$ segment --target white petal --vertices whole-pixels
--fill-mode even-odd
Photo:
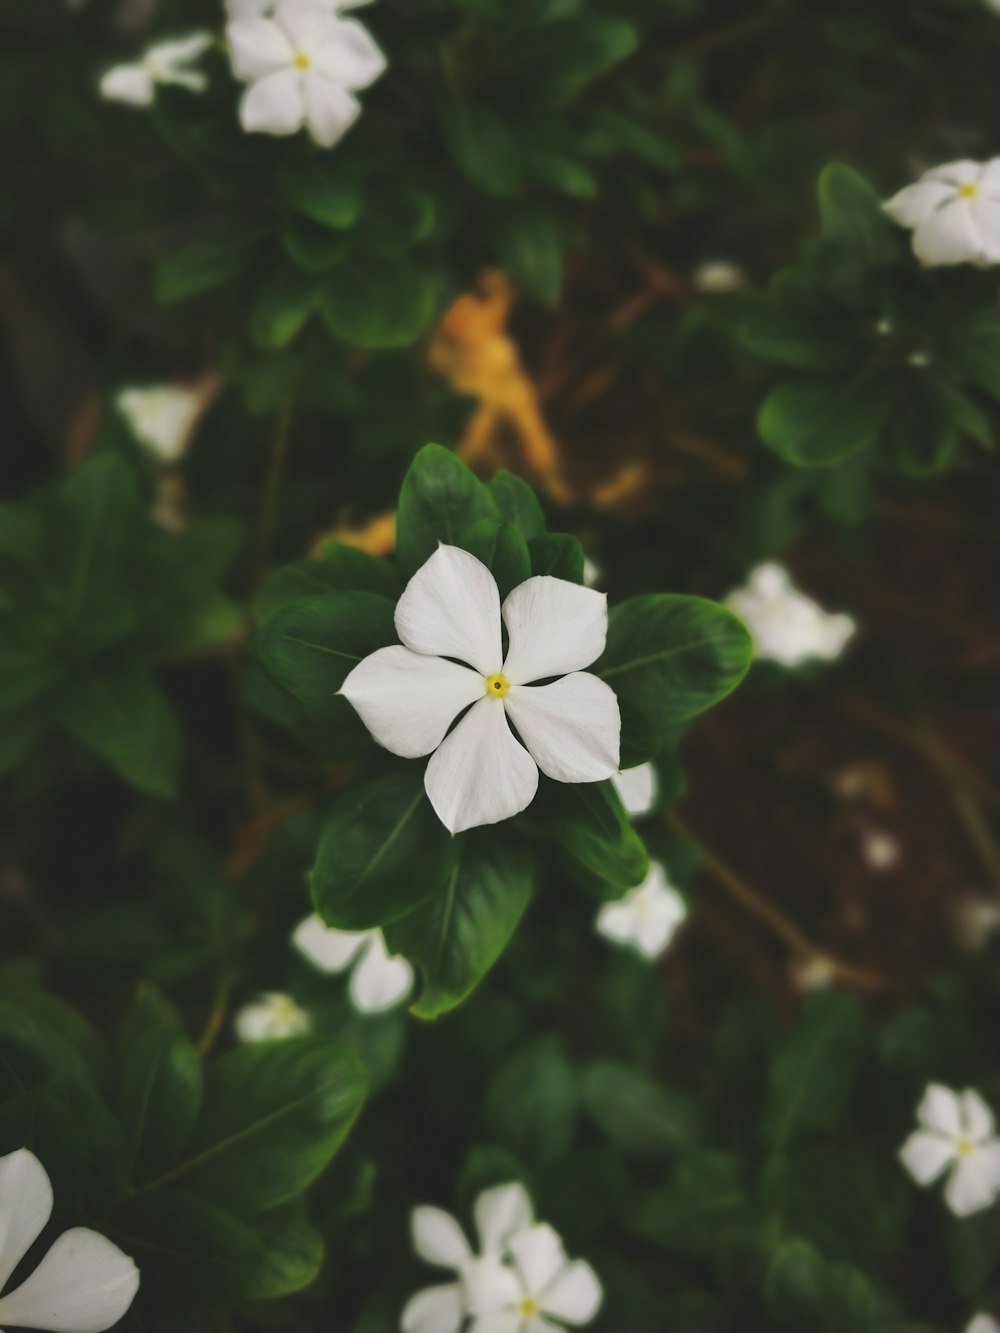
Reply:
[[[503,702],[531,756],[546,775],[558,781],[574,783],[601,781],[616,773],[619,765],[621,721],[617,696],[607,684],[589,673],[575,672],[544,686],[513,686]]]
[[[583,1261],[576,1261],[567,1265],[542,1294],[540,1304],[543,1311],[569,1324],[577,1325],[586,1323],[593,1319],[600,1307],[603,1296],[603,1290],[595,1272],[590,1265]]]
[[[264,16],[274,11],[277,0],[224,0],[228,17],[232,20],[242,20]]]
[[[134,1261],[103,1236],[87,1228],[74,1228],[57,1239],[33,1274],[22,1286],[0,1300],[0,1321],[20,1327],[46,1330],[50,1333],[99,1333],[117,1323],[129,1309],[139,1287],[140,1275]]]
[[[111,101],[117,101],[136,106],[148,106],[153,103],[155,95],[154,83],[148,71],[141,65],[123,65],[113,68],[103,75],[99,84],[99,91],[102,98]]]
[[[954,162],[943,164],[935,167],[924,173],[922,181],[942,181],[956,187],[966,184],[977,185],[981,178],[984,167],[982,163],[969,159],[962,159]]]
[[[499,592],[495,580],[486,566],[472,555],[454,546],[442,545],[411,578],[396,608],[395,625],[401,641],[414,652],[458,659],[473,666],[486,677],[501,669],[502,654]]]
[[[646,815],[652,810],[656,802],[658,781],[655,768],[652,763],[644,763],[612,775],[612,780],[627,812],[631,817],[636,818]]]
[[[884,210],[893,221],[902,226],[913,229],[919,225],[940,207],[956,198],[955,184],[924,179],[904,188],[883,205]]]
[[[363,1013],[377,1013],[393,1007],[405,999],[412,989],[414,977],[413,969],[405,957],[389,954],[380,931],[376,931],[361,961],[352,974],[349,989],[350,996],[357,1009]]]
[[[312,60],[320,49],[331,41],[336,22],[330,6],[325,6],[317,0],[282,0],[276,7],[275,21],[285,34],[293,50],[297,53],[302,53]]]
[[[249,86],[241,102],[240,111],[241,124],[247,132],[261,132],[280,136],[296,133],[304,125],[305,107],[302,76],[296,71],[291,69],[268,74]]]
[[[306,125],[314,141],[322,147],[332,147],[341,139],[361,113],[361,105],[353,95],[324,75],[317,72],[308,72],[304,80],[304,91],[306,111]]]
[[[977,1091],[970,1089],[962,1093],[959,1098],[959,1111],[964,1135],[978,1144],[992,1138],[995,1128],[995,1121],[992,1111]]]
[[[202,393],[170,386],[157,386],[149,388],[134,388],[124,390],[117,395],[116,405],[137,439],[165,462],[176,462],[184,452],[195,424],[205,405],[205,399]]]
[[[624,899],[604,904],[600,909],[596,922],[596,928],[601,935],[617,943],[635,944],[638,932],[638,912],[627,894]]]
[[[924,266],[938,266],[981,261],[983,254],[983,244],[966,199],[959,199],[933,213],[914,230],[913,251]]]
[[[475,1202],[474,1213],[481,1248],[484,1254],[497,1254],[503,1251],[508,1238],[511,1234],[530,1228],[534,1219],[533,1206],[529,1195],[520,1181],[488,1189],[480,1193]]]
[[[955,1157],[955,1147],[953,1142],[932,1132],[918,1131],[910,1136],[904,1144],[899,1154],[901,1162],[909,1173],[918,1184],[926,1185],[935,1180]]]
[[[413,1209],[411,1217],[411,1231],[414,1248],[418,1256],[428,1262],[442,1267],[459,1269],[471,1257],[471,1248],[457,1220],[441,1208],[423,1205]]]
[[[212,47],[214,40],[212,34],[201,30],[183,38],[157,43],[150,48],[148,56],[167,73],[172,72],[178,67],[196,60]]]
[[[516,1305],[523,1295],[520,1280],[510,1267],[496,1254],[469,1259],[462,1267],[462,1286],[466,1313],[471,1316],[489,1315]]]
[[[536,1299],[544,1292],[567,1265],[567,1259],[560,1237],[549,1224],[538,1224],[510,1238],[508,1245],[510,1254],[523,1282],[526,1293]]]
[[[918,1121],[924,1128],[956,1141],[964,1135],[959,1097],[950,1089],[940,1084],[931,1084],[926,1087],[922,1100],[917,1108],[916,1115]]]
[[[402,1313],[401,1320],[401,1333],[459,1333],[464,1320],[464,1307],[461,1289],[458,1284],[447,1284],[421,1291],[409,1300]]]
[[[995,196],[991,197],[981,191],[976,197],[969,201],[970,213],[981,244],[982,253],[987,260],[994,263],[1000,258],[1000,203]],[[999,188],[994,186],[995,191]]]
[[[273,21],[263,18],[235,21],[227,27],[227,36],[233,73],[237,79],[249,81],[260,79],[269,74],[289,69],[293,66],[296,53],[284,31]]]
[[[49,1178],[39,1159],[27,1149],[21,1149],[0,1159],[0,1292],[11,1274],[48,1222],[52,1210],[53,1196]]]
[[[472,703],[485,697],[485,684],[482,675],[441,657],[425,656],[399,644],[378,650],[364,659],[347,676],[340,691],[354,707],[377,742],[392,753],[409,758],[423,757],[438,747],[458,713]]]
[[[604,650],[608,625],[607,595],[551,576],[536,576],[516,587],[503,603],[502,613],[509,635],[509,649],[503,671],[514,684],[522,684],[581,670],[594,662]]]
[[[981,1314],[974,1317],[967,1327],[964,1333],[998,1333],[998,1325],[989,1315]]]
[[[661,866],[654,863],[645,882],[634,892],[637,900],[637,916],[635,942],[640,951],[650,958],[658,957],[672,940],[678,928],[686,918],[687,910],[683,899],[667,881]]]
[[[315,967],[326,973],[338,973],[344,970],[374,935],[371,931],[347,932],[327,927],[319,916],[314,915],[301,922],[293,934],[292,943]]]
[[[766,562],[752,570],[747,581],[751,589],[765,599],[779,599],[792,590],[793,586],[788,571],[776,562]]]
[[[247,1005],[238,1011],[234,1018],[234,1029],[241,1042],[256,1042],[286,1039],[303,1034],[309,1030],[311,1025],[309,1015],[288,995],[281,993],[266,993],[259,1001]]]
[[[525,1333],[529,1326],[524,1323],[523,1317],[518,1310],[505,1309],[491,1312],[474,1318],[469,1329],[469,1333]],[[543,1325],[546,1333],[552,1333],[551,1325]]]
[[[384,73],[387,67],[386,57],[364,26],[356,20],[336,20],[329,38],[315,54],[316,67],[347,89],[356,90],[366,88]]]
[[[538,770],[533,759],[511,733],[503,705],[499,700],[484,698],[473,706],[430,759],[425,775],[425,789],[433,807],[444,825],[453,833],[507,819],[525,809],[535,797],[538,784]]]
[[[956,1216],[963,1217],[982,1210],[992,1205],[1000,1192],[1000,1182],[998,1178],[996,1154],[986,1149],[958,1160],[947,1182],[944,1193],[947,1205]]]

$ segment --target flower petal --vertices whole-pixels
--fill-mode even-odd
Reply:
[[[29,1149],[21,1149],[0,1159],[0,1292],[30,1247],[42,1232],[51,1215],[53,1195],[48,1175],[38,1158]]]
[[[113,68],[105,73],[99,82],[99,91],[102,98],[111,101],[117,101],[136,106],[148,106],[153,103],[155,96],[155,86],[149,72],[141,65],[122,65]]]
[[[902,1164],[918,1184],[927,1185],[934,1181],[955,1158],[955,1147],[953,1142],[933,1132],[917,1131],[908,1138],[899,1153]]]
[[[322,147],[333,147],[344,135],[361,113],[361,105],[355,97],[328,77],[318,72],[310,72],[304,78],[304,90],[306,113],[306,123],[313,141]]]
[[[377,1013],[393,1007],[405,999],[412,989],[414,978],[413,968],[404,956],[389,954],[381,931],[376,931],[361,961],[352,974],[349,989],[350,996],[357,1009],[363,1013]]]
[[[950,1089],[940,1084],[929,1084],[926,1088],[922,1099],[917,1108],[916,1117],[921,1126],[953,1140],[961,1138],[963,1134],[961,1107],[957,1094]]]
[[[959,1095],[959,1109],[964,1135],[977,1143],[982,1143],[992,1138],[995,1130],[995,1119],[991,1110],[979,1093],[972,1089],[968,1089]]]
[[[449,727],[460,711],[485,695],[484,680],[478,673],[440,657],[423,655],[399,644],[376,651],[364,659],[347,675],[340,692],[353,706],[377,742],[392,753],[409,758],[421,757],[430,753],[440,745]]]
[[[366,88],[383,74],[387,67],[386,57],[363,25],[355,20],[340,19],[335,21],[329,39],[315,54],[316,67],[347,89],[356,90]]]
[[[543,1312],[570,1324],[584,1324],[593,1319],[600,1307],[603,1297],[603,1290],[595,1272],[589,1264],[583,1261],[574,1261],[566,1266],[542,1294],[540,1304]]]
[[[402,1313],[400,1326],[403,1333],[459,1333],[464,1320],[464,1306],[461,1287],[456,1283],[429,1288],[418,1293],[409,1300]]]
[[[509,648],[503,671],[514,684],[522,684],[581,670],[594,662],[604,650],[608,625],[607,595],[551,576],[536,576],[516,587],[503,603],[502,613],[509,635]]]
[[[226,30],[233,73],[237,79],[249,81],[258,80],[270,74],[291,69],[294,63],[295,51],[286,34],[278,24],[266,18],[251,18],[231,23]]]
[[[654,764],[647,762],[612,775],[612,780],[628,815],[634,818],[639,818],[649,813],[654,807],[657,796],[658,781]]]
[[[915,229],[913,237],[913,251],[922,265],[939,266],[970,262],[981,262],[985,252],[982,238],[974,223],[972,212],[964,199],[959,199],[935,211]]]
[[[904,188],[882,205],[883,209],[894,222],[903,227],[916,228],[940,207],[955,199],[956,193],[955,184],[936,180],[923,179]]]
[[[462,1284],[466,1313],[471,1316],[487,1315],[517,1305],[523,1295],[520,1281],[512,1269],[496,1253],[482,1257],[472,1258],[464,1264],[462,1272]]]
[[[395,624],[402,643],[417,653],[456,658],[473,666],[487,677],[501,670],[502,654],[499,592],[493,576],[483,563],[470,554],[454,546],[442,545],[411,578],[396,608]]]
[[[131,1305],[139,1286],[140,1274],[133,1260],[103,1236],[87,1228],[74,1228],[59,1237],[33,1273],[22,1286],[0,1300],[0,1321],[20,1327],[46,1330],[50,1333],[97,1333],[110,1328],[122,1318]]]
[[[567,1259],[561,1239],[551,1226],[543,1223],[534,1226],[513,1236],[508,1242],[508,1250],[521,1277],[527,1294],[536,1298],[545,1292],[567,1265]]]
[[[955,1216],[964,1217],[991,1206],[1000,1192],[1000,1179],[998,1173],[997,1152],[985,1149],[958,1160],[947,1182],[944,1193],[946,1203]]]
[[[527,749],[544,774],[558,781],[574,783],[601,781],[616,773],[619,765],[621,721],[617,696],[607,684],[591,673],[575,672],[544,686],[513,686],[503,702]]]
[[[457,1220],[442,1209],[432,1206],[422,1205],[413,1209],[411,1217],[411,1231],[414,1248],[419,1257],[432,1264],[448,1268],[459,1268],[471,1257],[471,1248]]]
[[[635,942],[640,951],[650,958],[658,957],[669,944],[678,928],[686,918],[687,910],[683,899],[668,881],[662,867],[654,862],[644,883],[634,892],[637,900],[637,913]]]
[[[634,944],[638,933],[638,915],[634,903],[628,894],[623,899],[605,904],[600,909],[596,922],[596,929],[603,936],[617,943]]]
[[[502,1253],[509,1235],[530,1228],[534,1218],[532,1201],[524,1187],[519,1181],[485,1190],[478,1195],[474,1208],[474,1215],[481,1248],[485,1255]]]
[[[521,1313],[517,1310],[506,1309],[495,1311],[481,1315],[473,1319],[469,1329],[469,1333],[525,1333],[526,1326]],[[547,1333],[551,1333],[551,1326],[543,1325]]]
[[[305,116],[305,105],[301,75],[293,68],[268,74],[251,84],[244,95],[240,108],[240,122],[246,132],[260,132],[279,136],[293,134],[303,127]]]
[[[331,974],[343,971],[354,959],[367,942],[371,940],[373,931],[347,932],[328,927],[318,915],[312,915],[300,923],[292,935],[292,944],[320,971]]]
[[[166,385],[147,388],[125,389],[117,395],[115,403],[136,438],[165,462],[176,462],[183,454],[195,425],[205,405],[204,394],[197,392]]]
[[[997,1333],[1000,1327],[989,1315],[981,1314],[974,1317],[967,1327],[964,1333]]]
[[[527,807],[535,796],[538,784],[538,770],[532,758],[511,732],[503,705],[499,700],[483,698],[467,713],[430,759],[425,775],[425,790],[438,817],[452,833],[483,825],[496,823],[511,817]]]
[[[196,60],[212,47],[214,40],[212,34],[205,31],[199,31],[182,38],[157,43],[150,48],[148,55],[167,73],[174,73],[177,66],[182,66]]]

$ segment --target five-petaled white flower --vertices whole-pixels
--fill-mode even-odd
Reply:
[[[100,94],[105,100],[122,102],[136,106],[150,106],[154,102],[157,85],[173,85],[183,87],[194,92],[202,92],[207,88],[208,80],[204,72],[191,67],[213,44],[213,37],[208,32],[196,32],[187,37],[153,44],[139,61],[114,67],[105,73],[99,83]]]
[[[654,764],[647,762],[613,774],[612,779],[628,815],[633,818],[638,818],[650,813],[655,806],[658,793],[658,781]]]
[[[305,1034],[311,1027],[310,1016],[289,995],[277,992],[268,992],[262,994],[257,1000],[242,1007],[234,1017],[234,1027],[240,1042],[251,1043],[287,1039]]]
[[[540,770],[554,780],[575,784],[611,778],[619,764],[620,716],[616,695],[606,683],[581,669],[595,661],[604,649],[607,631],[606,595],[551,576],[534,576],[514,589],[501,606],[497,584],[485,564],[458,547],[442,545],[412,577],[395,609],[395,627],[403,644],[380,649],[363,660],[347,677],[340,692],[352,703],[378,744],[407,759],[431,755],[424,778],[427,794],[442,823],[453,833],[506,819],[525,809],[536,796]],[[502,622],[510,636],[506,656],[502,646]],[[450,733],[451,723],[466,709],[465,714]]]
[[[370,85],[386,70],[386,59],[366,29],[355,20],[342,18],[332,10],[306,0],[283,0],[272,17],[241,18],[229,24],[227,32],[234,75],[249,85],[241,103],[240,116],[244,130],[286,136],[306,128],[316,143],[329,148],[339,141],[359,115],[362,107],[353,93]]]
[[[965,1333],[1000,1333],[1000,1325],[991,1316],[982,1313],[975,1316],[966,1328]]]
[[[1000,1138],[996,1137],[994,1115],[977,1092],[969,1090],[959,1094],[941,1085],[928,1085],[916,1113],[920,1128],[911,1135],[900,1151],[901,1161],[912,1177],[921,1185],[929,1185],[950,1168],[944,1193],[947,1205],[956,1216],[966,1216],[990,1206],[1000,1194]]]
[[[514,1183],[486,1190],[478,1195],[473,1209],[481,1253],[475,1254],[457,1220],[444,1210],[427,1205],[414,1208],[410,1225],[416,1254],[430,1264],[455,1271],[458,1280],[419,1291],[404,1307],[401,1322],[402,1333],[458,1333],[467,1317],[485,1315],[511,1297],[511,1274],[503,1262],[511,1237],[532,1227],[533,1211],[530,1198],[522,1185]]]
[[[377,1013],[393,1007],[405,999],[412,989],[414,976],[412,967],[403,956],[389,954],[382,931],[377,929],[360,932],[347,932],[327,927],[319,917],[314,915],[301,922],[292,936],[295,947],[317,968],[326,973],[340,973],[356,962],[349,985],[349,994],[354,1005],[361,1013]]]
[[[0,1326],[41,1329],[54,1333],[100,1333],[118,1323],[132,1304],[141,1278],[134,1261],[103,1236],[87,1228],[74,1228],[61,1235],[22,1285],[0,1298]],[[0,1292],[50,1219],[54,1196],[49,1178],[38,1158],[25,1148],[0,1159]]]
[[[169,385],[123,389],[116,397],[115,404],[137,440],[165,463],[176,463],[184,454],[196,424],[206,405],[206,389],[190,389]]]
[[[598,1312],[603,1298],[602,1287],[593,1269],[586,1261],[568,1259],[560,1237],[549,1224],[539,1224],[514,1235],[507,1241],[507,1251],[512,1262],[510,1290],[498,1309],[473,1324],[473,1333],[550,1333],[566,1325],[580,1326],[590,1322]]]
[[[642,884],[628,891],[622,899],[604,904],[597,917],[596,926],[599,933],[614,942],[631,946],[651,960],[664,951],[687,916],[684,900],[668,880],[662,866],[654,862]]]
[[[811,659],[833,660],[839,656],[856,630],[855,622],[847,614],[828,614],[817,604],[795,588],[786,570],[775,563],[764,563],[751,573],[745,586],[730,593],[724,604],[744,622],[753,639],[756,657],[792,667]]]
[[[939,166],[928,171],[915,183],[904,188],[882,206],[893,221],[913,231],[913,250],[920,263],[928,267],[969,263],[981,267],[1000,263],[1000,157],[984,163],[964,160]]]

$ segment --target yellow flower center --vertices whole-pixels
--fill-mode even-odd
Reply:
[[[538,1315],[539,1311],[539,1307],[537,1301],[533,1298],[529,1296],[522,1299],[519,1308],[519,1312],[523,1317],[528,1318]]]
[[[964,1137],[959,1139],[956,1145],[956,1149],[957,1155],[961,1158],[967,1158],[973,1153],[975,1145],[969,1138]]]
[[[506,676],[501,673],[497,673],[486,678],[485,685],[485,692],[487,696],[500,699],[504,698],[508,693],[511,687],[509,681]]]
[[[311,65],[311,60],[308,54],[300,52],[295,55],[294,62],[294,67],[300,71],[305,71],[309,69]]]
[[[978,188],[976,184],[972,183],[965,183],[960,186],[958,193],[960,198],[970,199],[975,197],[978,193]]]

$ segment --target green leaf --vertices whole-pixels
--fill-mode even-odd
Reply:
[[[590,199],[596,197],[599,191],[599,183],[593,173],[577,160],[559,153],[539,150],[531,153],[528,159],[528,168],[534,179],[543,185],[574,198]]]
[[[553,218],[543,212],[521,208],[496,220],[496,244],[501,265],[524,294],[549,306],[556,306],[561,295],[563,278],[563,246],[559,230]]]
[[[861,1262],[903,1251],[913,1192],[896,1160],[877,1151],[866,1151],[837,1144],[807,1148],[791,1154],[775,1190],[776,1201],[794,1229],[820,1248],[825,1256]]]
[[[752,659],[752,640],[741,622],[723,607],[701,598],[655,593],[631,599],[611,610],[606,651],[594,669],[617,693],[622,717],[622,764],[628,768],[655,756],[670,731],[718,702],[739,685]]]
[[[560,856],[571,876],[585,887],[596,889],[602,896],[610,897],[641,882],[649,871],[649,857],[643,842],[632,826],[612,782],[583,784],[546,783],[529,810],[519,818],[520,825],[529,836],[550,839],[557,844]]]
[[[472,183],[487,194],[498,198],[511,197],[518,191],[522,175],[520,150],[501,116],[488,105],[469,102],[454,96],[443,84],[439,89],[435,105],[439,126],[445,146],[460,169]]]
[[[799,1325],[813,1324],[823,1311],[826,1294],[826,1271],[824,1262],[815,1247],[800,1239],[785,1241],[775,1252],[766,1276],[764,1296],[769,1310],[780,1322]]]
[[[859,340],[831,327],[829,312],[824,315],[808,314],[781,305],[778,297],[772,295],[753,307],[738,330],[740,342],[749,350],[760,357],[799,370],[835,373],[848,370],[858,362]]]
[[[815,994],[806,1001],[794,1030],[784,1039],[771,1061],[760,1127],[763,1143],[776,1153],[821,1131],[828,1131],[839,1125],[867,1048],[867,1035],[863,1016],[855,997],[835,992]]]
[[[987,306],[969,313],[950,323],[945,323],[937,333],[938,349],[949,366],[971,380],[977,386],[995,398],[1000,398],[1000,306],[993,302]]]
[[[701,1109],[690,1097],[652,1082],[640,1072],[625,1065],[602,1063],[589,1066],[581,1079],[583,1104],[596,1124],[608,1138],[625,1152],[640,1157],[653,1157],[695,1147],[701,1137]]]
[[[969,1300],[979,1297],[993,1276],[1000,1258],[1000,1210],[992,1208],[963,1218],[946,1215],[943,1225],[943,1237],[956,1292],[964,1299]]]
[[[420,450],[407,472],[401,488],[397,518],[397,559],[404,574],[409,576],[427,560],[440,543],[457,545],[463,533],[480,519],[497,517],[497,508],[492,494],[454,454],[438,445],[430,444]]]
[[[622,1223],[630,1233],[671,1252],[699,1256],[711,1254],[728,1227],[746,1222],[751,1217],[743,1165],[736,1156],[718,1151],[696,1150],[679,1159],[667,1185],[639,1199],[622,1218]]]
[[[351,238],[342,233],[305,221],[298,221],[283,233],[283,242],[286,253],[304,272],[315,275],[328,272],[346,260],[351,248]]]
[[[128,1135],[140,1170],[173,1159],[183,1148],[193,1132],[202,1104],[203,1086],[201,1062],[195,1049],[182,1032],[164,1026],[145,1031],[127,1053],[123,1064],[119,1108],[119,1116]]]
[[[283,162],[278,169],[276,179],[279,195],[296,211],[318,223],[336,230],[345,230],[354,226],[361,216],[364,204],[364,189],[358,181],[345,177],[340,167],[322,155]]]
[[[319,308],[329,333],[353,347],[373,351],[409,346],[419,338],[432,320],[435,310],[434,291],[428,278],[404,258],[396,256],[355,254],[328,277],[320,290]]]
[[[540,501],[532,488],[520,478],[507,471],[500,471],[490,479],[489,490],[496,504],[500,518],[514,525],[528,543],[545,534],[545,517]]]
[[[67,732],[115,769],[126,781],[153,795],[168,797],[175,795],[182,742],[176,716],[146,667],[136,661],[125,661],[98,674],[94,669],[83,670],[75,677],[60,706],[57,718]]]
[[[317,303],[317,285],[311,277],[286,264],[277,270],[258,291],[254,303],[251,320],[252,335],[257,346],[270,350],[278,350],[289,345],[304,327]]]
[[[544,534],[528,541],[532,564],[532,572],[536,575],[548,575],[578,584],[584,584],[585,556],[582,546],[574,536],[567,534]]]
[[[842,164],[832,163],[825,168],[819,177],[818,192],[823,238],[844,248],[866,266],[875,266],[892,263],[898,253],[893,228],[883,209],[881,198],[869,183],[858,173]]]
[[[180,301],[222,285],[243,274],[249,267],[254,253],[254,244],[243,239],[222,239],[212,238],[199,241],[163,260],[157,268],[155,278],[156,299],[163,304]]]
[[[758,430],[765,443],[789,462],[801,467],[828,467],[840,463],[870,447],[877,441],[889,418],[892,400],[864,369],[849,378],[799,376],[779,383],[765,399],[758,416]]]
[[[558,1038],[544,1034],[519,1050],[493,1077],[486,1091],[483,1114],[485,1128],[492,1138],[532,1165],[542,1165],[560,1157],[570,1148],[575,1133],[579,1096],[576,1075]]]
[[[359,1112],[365,1096],[366,1076],[360,1061],[341,1046],[322,1038],[305,1038],[243,1046],[224,1055],[208,1067],[203,1111],[185,1158],[141,1192],[180,1187],[247,1217],[262,1213],[295,1199],[320,1175],[338,1150]]]
[[[493,574],[503,599],[515,587],[529,578],[531,574],[531,562],[527,544],[518,530],[513,524],[496,519],[481,519],[466,530],[460,542],[461,546],[482,561]]]
[[[363,930],[385,925],[400,918],[435,893],[445,894],[454,854],[452,838],[434,813],[423,787],[423,764],[401,763],[382,776],[366,782],[356,781],[334,801],[323,829],[311,880],[315,908],[329,925],[345,930]]]
[[[398,575],[390,561],[372,556],[363,551],[331,540],[324,543],[319,558],[299,561],[276,570],[268,578],[255,598],[254,610],[257,617],[263,619],[271,613],[293,601],[335,592],[367,592],[397,601],[400,590]]]
[[[476,988],[506,948],[529,902],[534,882],[534,864],[519,842],[491,834],[464,839],[459,856],[448,877],[446,887],[388,929],[387,936],[391,951],[402,953],[419,968],[424,987],[412,1011],[420,1018],[433,1019],[461,1004]]]

